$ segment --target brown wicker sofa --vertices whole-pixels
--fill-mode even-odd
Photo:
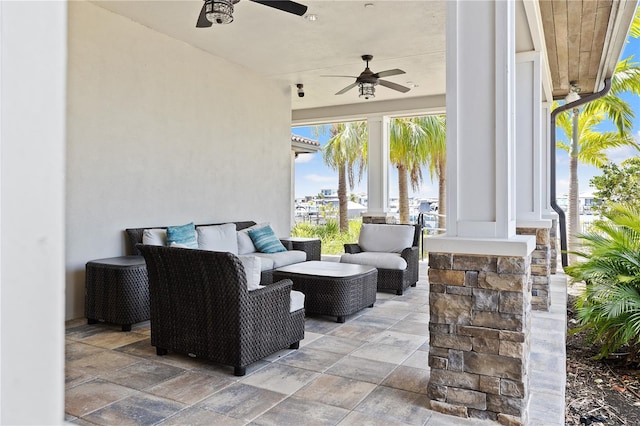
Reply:
[[[376,224],[363,224],[358,244],[344,244],[345,254],[339,260],[343,263],[364,264],[376,267],[378,272],[377,290],[382,291],[393,291],[398,295],[402,295],[405,289],[410,286],[415,287],[418,280],[419,254],[419,242],[422,231],[422,225]],[[362,233],[366,226],[377,227],[395,227],[388,230],[400,230],[405,227],[405,234],[409,235],[406,246],[399,248],[393,253],[387,253],[375,251],[367,251],[363,246]],[[391,263],[395,260],[402,262],[402,258],[406,264],[406,268],[380,266]],[[393,257],[394,255],[398,257],[388,262],[389,256]],[[414,241],[410,242],[412,233]]]
[[[286,279],[252,291],[247,291],[247,279],[241,262],[238,257],[230,253],[168,247],[137,245],[137,249],[142,253],[147,264],[151,312],[151,343],[156,349],[158,355],[165,355],[169,350],[233,366],[235,376],[243,376],[246,371],[246,366],[284,348],[297,349],[304,336],[304,307],[290,313],[290,297],[292,282]]]
[[[304,261],[313,258],[320,258],[319,248],[317,244],[296,244],[297,251],[293,249],[293,245],[283,242],[289,253],[276,253],[272,255],[260,253],[251,253],[265,259],[271,259],[262,261],[261,284],[270,284],[273,280],[273,270],[280,267]],[[141,254],[135,246],[143,243],[143,234],[145,229],[166,229],[168,226],[154,226],[143,228],[129,228],[125,230],[128,242],[127,250],[127,254],[134,255],[139,255]],[[240,231],[256,225],[255,221],[238,221],[236,222],[226,222],[236,224],[236,230]],[[196,225],[196,228],[208,226],[223,225],[227,223],[216,223],[214,224],[206,224]]]

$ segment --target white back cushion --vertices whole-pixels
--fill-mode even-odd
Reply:
[[[305,297],[304,293],[298,291],[292,290],[290,293],[290,312],[293,312],[300,309],[304,308],[304,303]]]
[[[236,234],[236,226],[233,222],[228,224],[207,226],[200,226],[196,228],[198,244],[198,248],[202,250],[225,252],[229,252],[238,255],[238,242]]]
[[[257,250],[251,238],[248,233],[248,229],[257,229],[269,225],[269,223],[260,223],[244,229],[237,231],[237,236],[238,254],[242,255],[257,252]]]
[[[144,229],[143,232],[142,242],[144,245],[163,246],[167,246],[167,233],[166,229],[161,229],[154,228],[150,229]]]
[[[250,291],[255,290],[259,288],[261,273],[261,261],[259,257],[253,256],[243,256],[239,258],[242,263],[243,264],[247,280],[247,290]]]
[[[390,252],[401,253],[404,249],[412,246],[415,228],[410,225],[396,225],[374,224],[362,224],[358,243],[363,251],[384,252]]]

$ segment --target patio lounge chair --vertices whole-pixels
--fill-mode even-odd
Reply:
[[[378,268],[378,278],[377,287],[378,291],[395,291],[397,295],[402,295],[405,289],[416,284],[418,279],[419,241],[421,234],[421,225],[371,224],[363,224],[360,232],[358,244],[344,244],[345,254],[341,256],[340,262],[368,265]]]
[[[243,376],[246,371],[246,366],[284,348],[297,349],[304,336],[304,313],[303,302],[298,310],[290,312],[290,297],[292,282],[287,279],[249,292],[247,288],[247,279],[243,265],[237,256],[230,253],[158,246],[136,245],[147,261],[151,314],[151,343],[158,355],[165,355],[169,350],[233,366],[235,376]]]

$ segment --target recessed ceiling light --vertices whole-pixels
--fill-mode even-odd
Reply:
[[[318,16],[314,14],[306,14],[308,15],[304,15],[304,19],[306,19],[308,21],[313,22],[317,20],[318,18]]]
[[[370,8],[374,7],[374,4],[372,3],[365,3],[364,6],[366,8]]]

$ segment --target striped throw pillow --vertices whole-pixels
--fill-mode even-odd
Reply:
[[[198,247],[195,226],[193,222],[179,226],[171,226],[167,227],[167,245],[170,246],[174,243],[178,243],[187,247],[197,249]]]
[[[259,252],[266,253],[274,253],[287,251],[286,249],[277,237],[271,227],[268,225],[264,227],[256,229],[249,229],[248,233],[256,248]]]

